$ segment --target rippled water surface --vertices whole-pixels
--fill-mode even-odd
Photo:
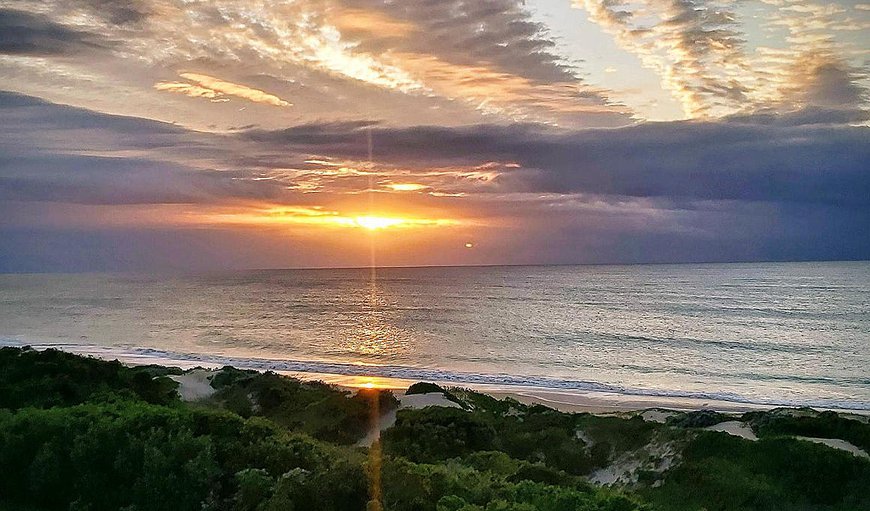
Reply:
[[[6,342],[83,344],[102,346],[179,357],[294,370],[512,384],[554,388],[610,390],[636,394],[718,397],[737,401],[870,408],[870,262],[698,265],[595,266],[378,269],[374,281],[369,270],[280,270],[174,277],[107,275],[0,275],[0,338]]]

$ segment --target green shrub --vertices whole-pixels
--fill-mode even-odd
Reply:
[[[683,452],[683,462],[665,474],[664,485],[646,490],[642,493],[663,510],[740,510],[744,509],[767,510],[847,510],[870,509],[870,462],[847,453],[816,444],[781,438],[753,442],[721,433],[704,431],[697,434]]]
[[[254,373],[225,367],[214,376],[211,384],[219,390],[211,397],[212,401],[244,417],[259,416],[265,417],[290,430],[304,432],[322,440],[343,444],[352,444],[365,435],[371,426],[374,413],[384,413],[398,406],[398,402],[391,392],[364,389],[354,394],[320,382],[306,382],[282,376],[272,372]]]
[[[137,399],[156,404],[169,404],[178,401],[176,393],[177,383],[164,376],[152,376],[155,372],[154,367],[136,368],[126,367],[116,361],[110,362],[71,354],[52,349],[38,351],[28,348],[2,347],[0,351],[0,408],[18,409],[25,407],[48,408],[54,406],[68,406],[96,399],[108,401],[114,399]]]
[[[870,425],[855,419],[843,417],[832,411],[818,412],[811,410],[795,410],[781,409],[768,412],[751,412],[744,415],[742,419],[748,422],[759,437],[769,437],[786,435],[841,439],[852,443],[866,452],[870,452]]]
[[[395,426],[383,432],[382,441],[386,452],[403,456],[418,462],[434,462],[467,455],[476,451],[493,450],[493,442],[495,438],[495,431],[485,419],[456,408],[427,407],[419,410],[399,410]]]
[[[729,416],[710,410],[700,410],[698,411],[686,412],[671,416],[667,418],[667,424],[671,426],[683,428],[704,428],[730,420]]]

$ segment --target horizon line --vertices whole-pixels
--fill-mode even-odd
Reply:
[[[269,267],[193,269],[187,268],[169,269],[165,268],[155,269],[58,271],[0,271],[0,275],[76,275],[99,274],[132,275],[197,275],[234,272],[298,271],[354,270],[388,269],[426,269],[449,268],[484,268],[557,267],[584,266],[657,266],[749,264],[828,263],[870,262],[870,258],[856,258],[854,259],[804,259],[782,260],[773,259],[763,260],[738,260],[722,261],[708,260],[665,262],[649,262],[597,263],[593,262],[581,263],[503,263],[457,264],[405,265],[389,265],[329,266]]]

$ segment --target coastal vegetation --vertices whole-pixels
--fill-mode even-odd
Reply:
[[[0,510],[222,510],[245,511],[298,510],[563,511],[578,510],[841,510],[870,509],[870,459],[802,438],[838,439],[867,452],[870,427],[861,417],[809,410],[782,409],[732,416],[707,412],[670,413],[666,420],[652,421],[637,413],[613,415],[572,414],[456,388],[444,389],[434,384],[417,384],[408,390],[412,393],[440,393],[460,407],[398,408],[395,422],[372,447],[359,443],[373,425],[373,417],[394,411],[401,404],[391,392],[368,389],[352,392],[316,382],[305,382],[274,374],[226,368],[210,373],[211,395],[187,403],[177,393],[179,369],[154,366],[135,367],[49,350],[2,348],[0,352],[0,491]],[[753,441],[706,428],[728,421],[739,421],[759,436]]]

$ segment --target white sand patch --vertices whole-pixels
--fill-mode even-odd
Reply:
[[[408,408],[419,409],[431,406],[462,408],[459,404],[449,400],[440,392],[433,392],[429,393],[397,396],[400,403],[400,408]]]
[[[370,429],[363,438],[356,442],[357,446],[371,447],[375,441],[379,440],[382,432],[395,424],[397,416],[397,409],[393,409],[384,414],[379,418],[377,426]]]
[[[588,450],[593,446],[594,442],[590,436],[584,431],[578,429],[575,433],[576,438],[582,441],[585,445],[587,450]]]
[[[825,445],[830,447],[848,452],[855,456],[870,459],[870,455],[858,447],[847,441],[839,439],[821,438],[797,436],[796,439],[808,441]]]
[[[589,477],[589,481],[594,484],[604,486],[609,486],[617,483],[624,484],[629,482],[633,475],[641,466],[641,462],[636,459],[621,459],[604,468],[594,471]]]
[[[749,440],[756,441],[758,438],[750,427],[745,423],[738,421],[726,421],[704,428],[705,430],[722,432]]]
[[[504,413],[504,416],[508,417],[513,416],[520,416],[524,413],[512,406],[508,409],[508,411]]]
[[[662,473],[674,466],[678,459],[678,453],[675,445],[669,442],[661,443],[657,441],[653,441],[640,449],[623,454],[606,467],[594,471],[588,478],[591,483],[602,486],[609,486],[613,485],[622,486],[637,484],[640,470]]]
[[[200,369],[196,369],[180,375],[170,375],[169,377],[179,383],[177,391],[183,401],[194,401],[204,399],[209,397],[217,391],[211,385],[211,379],[214,375],[215,371]]]
[[[640,415],[644,421],[658,423],[665,423],[669,417],[679,414],[676,412],[667,410],[655,409],[649,409],[643,411]]]

